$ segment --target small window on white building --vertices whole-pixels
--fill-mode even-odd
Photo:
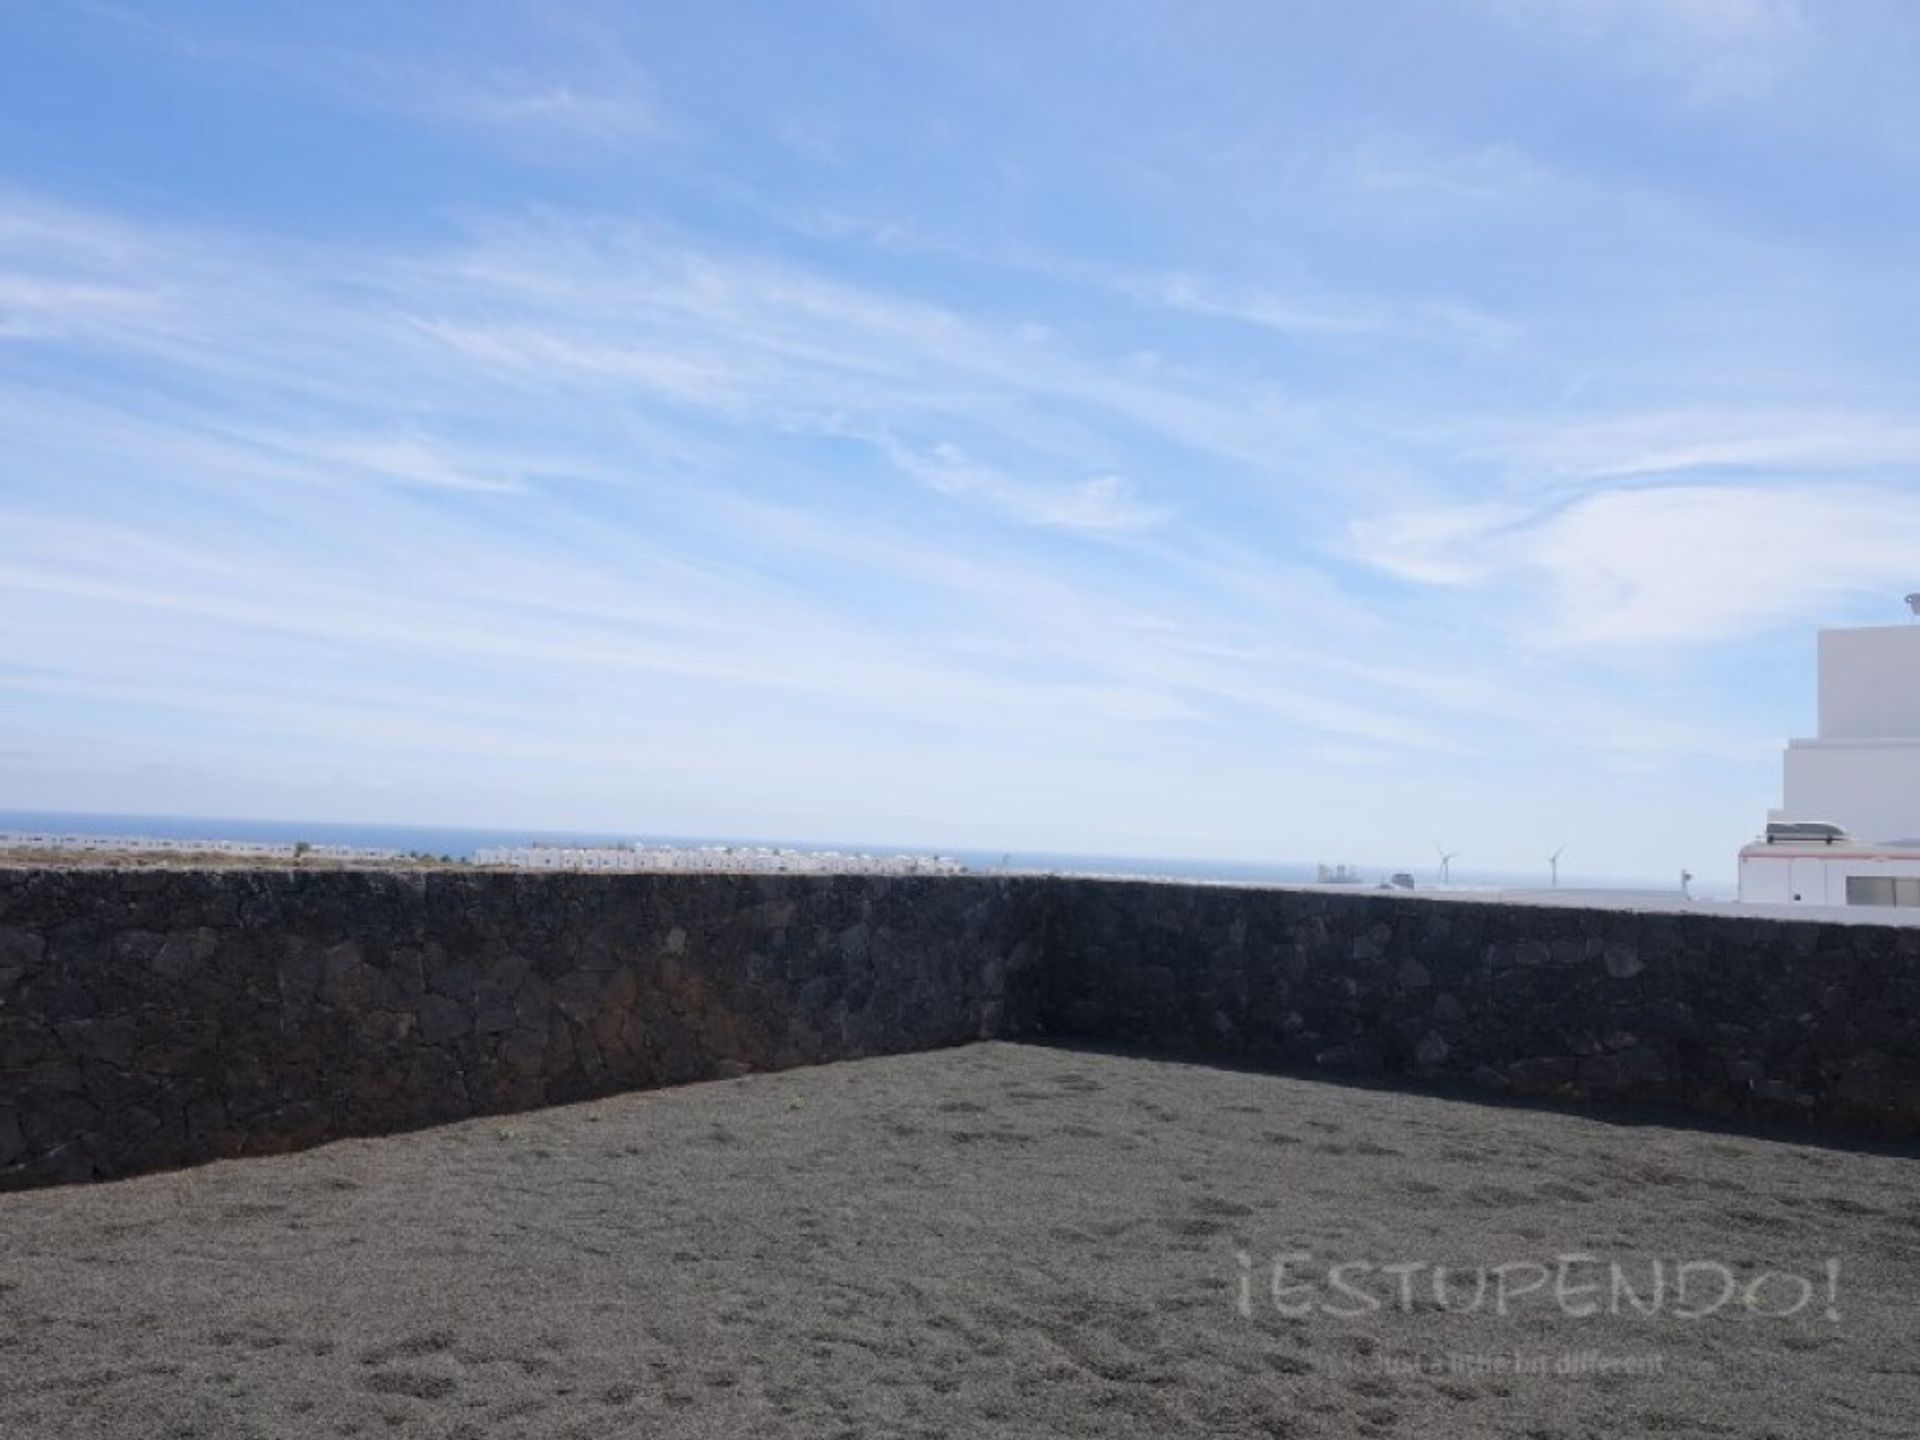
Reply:
[[[1847,876],[1847,904],[1851,906],[1892,906],[1920,908],[1920,877],[1855,876]]]
[[[1891,906],[1896,903],[1895,882],[1891,877],[1856,876],[1847,876],[1846,885],[1848,906]]]

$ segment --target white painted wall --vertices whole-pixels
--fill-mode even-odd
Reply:
[[[1920,739],[1904,742],[1851,742],[1793,741],[1785,753],[1782,815],[1794,820],[1833,820],[1858,839],[1881,841],[1920,839]]]
[[[1739,865],[1739,900],[1744,904],[1790,904],[1789,864],[1769,855],[1756,857],[1743,852]]]
[[[1920,623],[1908,625],[1825,630],[1819,633],[1819,738],[1823,740],[1902,738],[1920,741]]]
[[[1755,844],[1744,849],[1740,858],[1739,895],[1742,903],[1814,908],[1847,908],[1847,876],[1891,876],[1920,878],[1920,852],[1904,854],[1829,853],[1786,846]],[[1890,907],[1860,906],[1854,912],[1894,923],[1914,919],[1914,912],[1894,913]]]

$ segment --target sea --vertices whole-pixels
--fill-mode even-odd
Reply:
[[[1317,880],[1317,861],[1248,861],[1169,856],[1128,856],[955,848],[936,849],[875,843],[810,841],[776,837],[667,835],[653,832],[444,827],[419,825],[13,810],[0,809],[0,833],[39,833],[140,838],[349,845],[463,860],[485,847],[530,845],[619,846],[637,843],[691,848],[718,845],[881,855],[939,855],[957,859],[974,870],[1161,878],[1237,884],[1302,884]],[[1545,877],[1455,868],[1451,880],[1458,887],[1496,889],[1539,888]],[[1356,865],[1360,883],[1377,885],[1403,870],[1423,889],[1437,882],[1430,859],[1398,866]]]

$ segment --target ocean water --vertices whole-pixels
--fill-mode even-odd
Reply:
[[[1255,862],[1184,857],[1149,857],[945,848],[940,850],[849,841],[831,842],[774,837],[676,836],[638,830],[619,832],[498,828],[462,828],[360,823],[0,810],[0,831],[159,838],[352,845],[467,859],[482,847],[532,844],[623,845],[635,842],[692,847],[708,845],[773,846],[808,851],[952,856],[974,869],[1156,877],[1250,884],[1300,884],[1316,880],[1313,861]],[[1545,876],[1458,869],[1453,874],[1457,885],[1492,888],[1539,888]],[[1398,866],[1359,866],[1364,884],[1379,884],[1398,868],[1413,874],[1420,888],[1436,883],[1431,860]],[[1567,885],[1621,882],[1566,879]]]

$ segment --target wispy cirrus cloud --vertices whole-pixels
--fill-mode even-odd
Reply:
[[[1287,286],[1270,279],[1258,286],[1180,271],[1154,272],[1094,264],[1022,247],[981,247],[906,221],[844,212],[779,213],[780,222],[803,234],[865,245],[882,252],[936,258],[1038,277],[1052,283],[1121,298],[1138,307],[1242,325],[1293,341],[1334,345],[1359,339],[1392,339],[1445,346],[1478,346],[1516,341],[1522,330],[1518,324],[1459,299],[1424,291],[1414,295],[1356,293],[1296,276]]]
[[[604,142],[641,141],[659,138],[668,131],[655,108],[636,87],[626,91],[587,91],[565,83],[507,73],[488,76],[428,76],[419,85],[410,80],[393,84],[389,104],[414,109],[452,123],[480,126],[508,133],[538,131],[558,138]]]
[[[1397,576],[1432,585],[1506,587],[1508,632],[1531,643],[1567,648],[1699,645],[1742,637],[1877,596],[1892,597],[1913,578],[1920,549],[1920,499],[1905,487],[1801,482],[1784,484],[1698,483],[1603,491],[1545,507],[1467,505],[1356,523],[1351,537],[1356,553]]]
[[[874,433],[881,456],[917,488],[977,511],[979,526],[1130,540],[1173,518],[1075,445],[1077,431],[1103,417],[1218,468],[1259,422],[1192,376],[1151,383],[1125,364],[1005,333],[987,322],[751,257],[692,253],[655,230],[558,220],[507,226],[440,254],[335,253],[317,267],[306,249],[229,236],[148,231],[124,249],[83,242],[114,223],[71,212],[12,257],[28,267],[59,254],[98,254],[90,272],[169,295],[165,314],[116,318],[60,344],[102,358],[163,357],[182,390],[171,398],[123,388],[108,371],[50,407],[21,396],[9,408],[27,467],[0,555],[0,584],[21,600],[8,644],[45,668],[32,692],[133,701],[175,673],[195,710],[235,725],[285,714],[287,676],[259,663],[264,644],[356,660],[389,677],[360,695],[354,733],[370,741],[426,673],[515,667],[643,708],[651,691],[692,687],[751,706],[773,695],[942,730],[967,713],[1059,737],[1088,723],[1134,730],[1222,716],[1423,749],[1442,743],[1424,726],[1391,716],[1365,679],[1331,670],[1312,687],[1280,665],[1145,641],[1124,619],[1146,602],[1186,616],[1173,635],[1218,630],[1226,618],[1172,571],[1144,602],[1124,569],[1078,568],[1038,582],[1021,559],[962,565],[916,538],[915,504],[863,521],[842,510],[830,532],[764,528],[739,499],[764,487],[734,473],[741,435],[757,434],[771,463],[792,468],[791,437],[832,444]],[[766,569],[817,575],[821,564],[954,616],[951,642],[930,648],[732,559],[744,522],[764,534]],[[56,519],[81,497],[125,487],[132,455],[175,476],[173,505],[151,532]],[[478,702],[455,726],[471,750],[490,723],[511,730],[529,714]],[[588,523],[594,488],[620,494],[627,524],[609,529]],[[1025,413],[1035,394],[1080,417],[1073,425]],[[734,430],[734,448],[715,456],[703,434],[717,420]],[[337,666],[319,662],[290,694],[311,696]],[[411,746],[434,729],[410,720],[390,737]],[[337,576],[300,555],[353,555]]]
[[[304,35],[300,24],[212,25],[186,7],[168,13],[94,0],[72,7],[126,44],[161,55],[215,77],[263,79],[341,104],[484,134],[552,156],[567,152],[545,147],[587,144],[596,148],[660,140],[671,134],[645,69],[638,63],[613,13],[590,6],[554,14],[513,36],[500,32],[499,17],[470,12],[459,27],[430,29],[418,48],[403,51]]]
[[[1444,146],[1428,135],[1412,136],[1382,134],[1377,129],[1333,149],[1328,158],[1333,183],[1347,192],[1397,201],[1478,208],[1504,206],[1527,197],[1549,182],[1537,162],[1509,142],[1491,142],[1469,146]]]
[[[1565,44],[1576,45],[1604,60],[1674,83],[1685,102],[1700,106],[1754,102],[1772,93],[1803,52],[1817,16],[1798,0],[1550,0],[1546,3],[1517,5],[1510,0],[1482,0],[1483,8],[1515,25]]]
[[[1608,482],[1718,470],[1760,470],[1786,474],[1837,473],[1920,467],[1920,426],[1897,416],[1856,410],[1797,411],[1772,409],[1663,411],[1553,426],[1534,426],[1488,447],[1486,453],[1515,468],[1558,480]]]
[[[955,445],[941,441],[922,454],[892,441],[883,441],[883,449],[894,464],[940,494],[963,499],[978,499],[1011,516],[1036,525],[1067,530],[1101,532],[1134,531],[1152,527],[1167,518],[1164,510],[1135,501],[1126,480],[1114,475],[1100,475],[1064,482],[1039,482],[1017,479],[1001,470],[975,461]]]

